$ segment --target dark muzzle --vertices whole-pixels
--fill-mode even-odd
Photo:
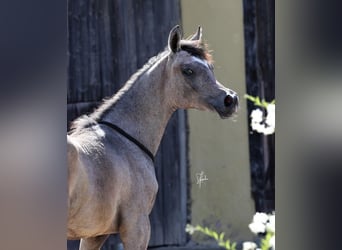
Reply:
[[[230,108],[235,107],[233,106],[238,106],[238,104],[239,100],[237,95],[235,94],[228,94],[224,99],[224,103],[225,107]]]

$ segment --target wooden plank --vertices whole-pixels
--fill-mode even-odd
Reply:
[[[246,83],[246,90],[249,95],[258,96],[266,101],[270,101],[274,99],[274,78],[275,74],[274,67],[274,0],[269,0],[251,1],[243,0],[244,18],[245,53]],[[255,207],[256,211],[269,212],[275,209],[274,204],[275,197],[274,188],[274,170],[275,166],[274,147],[275,135],[265,136],[261,134],[250,131],[249,136],[249,142],[250,162],[252,185],[252,195],[255,201]],[[251,102],[247,102],[248,114],[255,108]]]
[[[115,92],[113,81],[114,81],[113,64],[112,46],[111,31],[110,20],[109,9],[110,7],[109,0],[104,1],[104,3],[102,19],[102,23],[99,24],[99,29],[101,30],[100,41],[102,41],[100,48],[101,68],[100,66],[101,74],[101,96],[109,96]]]
[[[178,135],[178,128],[177,130],[178,120],[176,114],[174,114],[169,123],[168,129],[166,132],[164,139],[168,139],[161,145],[164,159],[163,163],[164,162],[168,164],[163,167],[163,173],[161,182],[164,186],[164,191],[166,195],[163,196],[164,208],[167,215],[164,219],[164,243],[171,246],[175,242],[179,243],[181,236],[185,229],[184,227],[182,228],[180,219],[179,217],[181,214],[180,202],[177,202],[181,194],[179,179],[180,168],[179,157],[179,137],[174,135]]]

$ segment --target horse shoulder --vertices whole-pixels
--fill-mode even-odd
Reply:
[[[130,168],[132,179],[132,183],[133,183],[132,187],[131,202],[139,202],[140,205],[136,207],[144,208],[145,212],[149,214],[153,206],[158,189],[158,183],[155,174],[154,165],[144,158],[145,159],[140,159],[130,163]]]

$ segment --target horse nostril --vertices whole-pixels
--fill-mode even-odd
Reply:
[[[224,104],[226,107],[230,107],[231,106],[236,102],[234,97],[230,95],[227,95],[224,100]]]

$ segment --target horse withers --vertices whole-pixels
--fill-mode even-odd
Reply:
[[[151,58],[145,66],[132,76],[120,91],[111,98],[107,100],[96,110],[88,116],[83,116],[74,121],[70,132],[67,136],[68,174],[68,216],[67,235],[68,239],[81,239],[80,246],[81,250],[99,249],[110,234],[119,233],[124,246],[125,250],[143,250],[147,249],[150,236],[150,228],[149,215],[152,209],[158,189],[153,160],[158,148],[166,126],[173,112],[179,109],[186,109],[191,108],[216,111],[222,118],[227,118],[236,112],[238,105],[238,98],[235,92],[222,86],[215,78],[210,54],[202,41],[202,30],[200,26],[197,31],[191,38],[182,41],[180,27],[176,26],[170,31],[167,49],[155,57]]]

